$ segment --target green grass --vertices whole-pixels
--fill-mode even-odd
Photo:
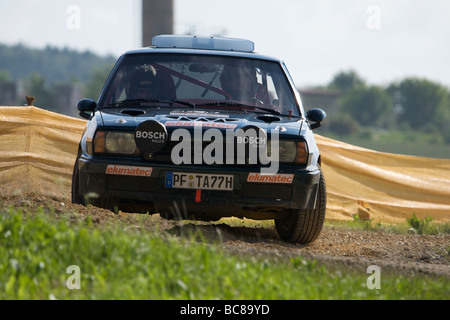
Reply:
[[[70,214],[59,215],[39,209],[34,213],[25,214],[17,208],[2,208],[0,212],[0,299],[219,299],[223,300],[236,299],[294,299],[450,299],[448,279],[419,276],[409,278],[399,275],[381,274],[381,290],[369,290],[366,285],[368,275],[364,270],[360,273],[322,266],[316,261],[304,259],[300,257],[288,260],[278,260],[274,258],[256,258],[249,256],[242,257],[225,252],[219,243],[212,244],[197,240],[202,235],[176,237],[153,231],[149,231],[142,226],[130,228],[122,224],[93,225],[92,220],[89,216],[77,220]],[[67,273],[67,268],[73,265],[80,267],[80,290],[70,290],[66,285],[71,274]]]
[[[377,141],[369,141],[357,139],[352,138],[345,141],[348,143],[366,148],[382,152],[408,155],[432,158],[450,159],[450,145],[446,145],[432,144],[424,142],[399,142]]]
[[[406,219],[405,223],[395,224],[383,224],[379,222],[376,222],[372,219],[362,219],[357,215],[353,216],[353,220],[347,221],[326,221],[325,226],[335,227],[343,229],[373,231],[400,234],[425,234],[429,235],[450,234],[450,223],[434,223],[432,217],[427,217],[423,219],[418,218],[414,212],[411,217]]]
[[[342,136],[327,132],[322,133],[324,136],[339,140],[350,144],[382,152],[434,158],[450,159],[450,144],[440,141],[435,135],[409,131],[405,132],[399,131],[376,132],[369,129],[350,136]]]

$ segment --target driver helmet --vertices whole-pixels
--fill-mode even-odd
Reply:
[[[242,66],[231,66],[229,65],[224,67],[223,71],[220,77],[220,81],[222,86],[222,89],[229,94],[230,94],[233,100],[251,100],[255,92],[257,83],[256,74],[252,72],[251,68],[247,68]]]
[[[131,77],[130,84],[130,88],[129,92],[131,93],[133,99],[152,99],[156,98],[160,89],[161,82],[160,77],[156,70],[153,66],[149,65],[145,65],[138,67]]]

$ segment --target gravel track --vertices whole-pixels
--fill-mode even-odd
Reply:
[[[183,221],[171,221],[163,219],[156,215],[137,220],[135,215],[121,213],[117,216],[108,211],[92,207],[85,207],[42,197],[11,197],[0,199],[0,206],[6,207],[10,206],[21,207],[26,212],[33,212],[37,207],[41,206],[48,210],[53,210],[57,213],[69,212],[73,219],[82,218],[87,215],[91,215],[94,225],[100,227],[119,221],[123,222],[131,227],[143,227],[150,231],[157,229],[174,236],[200,231],[204,239],[212,243],[220,240],[225,250],[234,254],[267,258],[287,259],[300,256],[304,258],[317,260],[319,264],[333,265],[358,272],[365,272],[370,265],[376,265],[381,267],[383,271],[412,275],[423,274],[450,278],[450,235],[446,234],[436,235],[393,234],[382,232],[350,230],[326,226],[317,240],[309,245],[303,245],[287,243],[280,240],[274,227],[269,224],[259,223],[244,224],[233,220],[232,225],[221,221],[214,223]]]

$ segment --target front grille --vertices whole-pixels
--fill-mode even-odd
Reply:
[[[217,165],[227,165],[244,166],[259,165],[259,149],[252,150],[249,148],[255,148],[252,146],[247,144],[244,148],[238,148],[237,143],[235,138],[233,142],[221,141],[220,144],[213,141],[192,141],[190,147],[190,154],[186,155],[183,152],[189,152],[189,147],[182,150],[180,145],[174,152],[175,159],[172,159],[172,150],[183,141],[172,141],[168,140],[163,150],[149,156],[144,155],[144,158],[149,161],[159,163],[167,163],[174,164],[172,160],[183,159],[186,164]],[[211,156],[211,159],[207,162],[204,156]],[[216,154],[216,150],[222,154]],[[190,163],[186,163],[189,159]]]

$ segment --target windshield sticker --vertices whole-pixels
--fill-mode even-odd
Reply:
[[[171,112],[170,115],[173,116],[185,116],[190,117],[188,116],[201,117],[210,117],[225,118],[229,118],[229,115],[223,114],[206,112],[198,111],[194,111],[192,112]]]
[[[166,128],[167,127],[196,127],[194,126],[203,127],[213,128],[226,129],[234,129],[239,125],[235,124],[231,124],[212,122],[192,121],[169,121],[165,123]]]

